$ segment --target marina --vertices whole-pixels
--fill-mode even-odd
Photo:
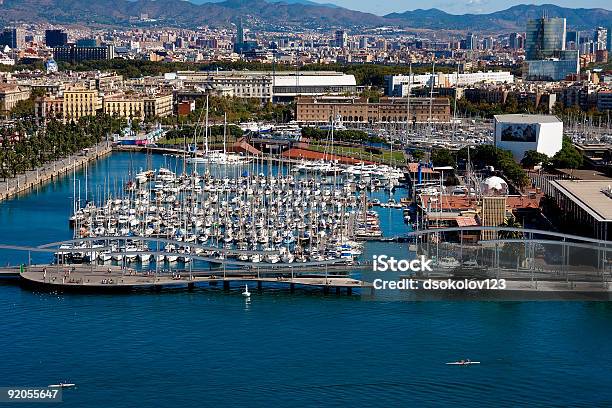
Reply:
[[[0,268],[1,304],[7,312],[0,322],[16,335],[2,342],[14,381],[61,385],[79,384],[66,393],[65,406],[82,406],[109,398],[97,385],[112,382],[114,389],[129,391],[139,382],[128,403],[193,405],[199,388],[185,387],[184,375],[195,376],[216,389],[206,403],[255,405],[252,394],[273,392],[281,402],[290,406],[294,398],[308,403],[312,390],[333,390],[333,395],[351,402],[356,397],[375,406],[370,390],[420,389],[422,380],[452,387],[461,371],[461,380],[474,387],[476,396],[490,406],[498,400],[490,392],[508,392],[500,383],[508,374],[520,380],[522,393],[514,399],[525,405],[557,399],[578,404],[591,401],[593,372],[567,362],[567,352],[579,340],[575,330],[590,331],[602,346],[609,313],[594,302],[499,302],[501,294],[466,296],[373,292],[372,281],[379,276],[367,261],[381,252],[401,258],[422,252],[437,257],[442,270],[423,279],[459,278],[466,267],[509,279],[507,298],[540,299],[601,299],[609,296],[609,277],[592,268],[578,275],[564,266],[538,260],[547,271],[531,270],[529,264],[514,265],[495,256],[496,250],[467,250],[435,240],[437,221],[432,218],[429,231],[411,231],[419,214],[407,208],[426,203],[421,209],[433,214],[431,202],[412,195],[398,173],[379,166],[314,163],[298,160],[281,162],[262,156],[236,165],[187,162],[181,153],[151,154],[120,151],[0,204],[0,233],[14,248],[0,247],[3,263],[24,264],[20,267]],[[39,360],[26,357],[40,348],[40,342],[65,350],[72,356],[68,364],[63,352]],[[287,354],[306,354],[310,357],[300,360],[300,373],[286,380]],[[465,370],[444,364],[466,354],[482,363]],[[568,397],[560,385],[572,374],[583,391]],[[456,205],[448,191],[431,188],[422,195],[444,198],[443,205]],[[160,385],[182,390],[169,397],[150,397]],[[466,226],[458,231],[436,231],[448,238],[477,233]],[[370,356],[367,371],[377,377],[365,385],[361,365],[365,356]],[[609,361],[610,354],[584,351],[585,360]],[[274,379],[258,380],[263,357],[269,362],[266,371]],[[412,400],[426,403],[430,393],[411,393]],[[343,244],[361,253],[342,258]],[[394,353],[381,353],[381,344],[393,344]],[[237,385],[229,392],[219,385],[231,381]],[[516,333],[518,319],[528,336]],[[240,365],[242,376],[235,377],[235,367]],[[349,372],[334,367],[351,365]]]
[[[224,156],[212,155],[206,163],[183,157],[183,173],[177,173],[165,167],[140,171],[127,180],[122,179],[119,186],[98,186],[95,194],[84,191],[84,201],[74,183],[74,212],[70,219],[75,239],[88,237],[88,241],[60,247],[55,260],[62,263],[109,262],[172,263],[177,262],[190,263],[194,254],[216,259],[221,263],[228,257],[241,262],[284,264],[339,260],[351,265],[362,252],[360,240],[382,236],[377,212],[369,210],[368,191],[382,189],[394,190],[404,178],[403,172],[387,166],[345,166],[329,163],[304,163],[276,166],[262,157],[229,163],[224,159],[220,162],[213,159]],[[151,248],[139,237],[167,239],[163,247]],[[154,256],[145,252],[154,250],[167,252]]]

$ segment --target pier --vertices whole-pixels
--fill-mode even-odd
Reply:
[[[251,283],[256,284],[258,290],[262,290],[264,284],[285,287],[292,292],[298,287],[308,287],[321,288],[326,295],[332,291],[338,294],[345,293],[352,296],[354,289],[371,287],[370,283],[355,279],[344,273],[320,270],[313,272],[314,268],[302,268],[296,267],[213,270],[179,270],[156,273],[152,271],[140,271],[114,266],[108,267],[85,265],[33,265],[24,267],[18,277],[23,286],[52,291],[109,292],[127,292],[135,290],[144,290],[181,289],[192,290],[196,287],[203,286],[217,287],[220,283],[224,291],[229,291],[232,283],[243,285]],[[15,270],[1,270],[0,274],[6,273],[14,276]]]
[[[112,148],[109,142],[103,142],[88,149],[85,149],[80,153],[69,156],[53,162],[48,163],[36,169],[26,171],[24,174],[19,174],[0,183],[0,201],[5,200],[44,184],[69,173],[84,166],[89,162],[94,161],[111,153]]]

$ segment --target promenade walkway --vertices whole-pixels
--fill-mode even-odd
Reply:
[[[29,190],[36,186],[40,185],[53,180],[57,177],[68,173],[83,166],[90,161],[94,161],[110,153],[112,149],[110,142],[101,142],[101,143],[81,152],[53,162],[48,163],[38,168],[28,171],[24,174],[19,174],[15,177],[0,182],[0,201],[10,198],[18,194]]]

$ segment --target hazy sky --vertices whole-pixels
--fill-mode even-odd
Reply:
[[[528,1],[496,0],[387,0],[310,0],[321,3],[333,3],[347,8],[374,13],[381,15],[393,12],[401,12],[421,8],[425,9],[432,8],[437,8],[453,14],[476,13],[486,13],[505,9],[514,5],[521,4],[555,4],[560,6],[576,8],[604,8],[612,10],[612,2],[609,0],[562,0]]]

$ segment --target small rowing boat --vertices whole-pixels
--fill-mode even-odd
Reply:
[[[450,362],[444,363],[447,365],[469,365],[480,364],[480,362],[472,361],[460,361],[456,362]]]
[[[76,384],[70,383],[61,383],[57,384],[53,384],[48,386],[50,388],[68,388],[76,386]]]

